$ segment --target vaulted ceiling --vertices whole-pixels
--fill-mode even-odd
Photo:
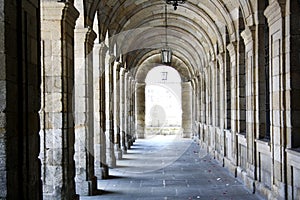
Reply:
[[[194,75],[202,71],[204,67],[208,66],[210,61],[214,60],[218,54],[224,52],[228,43],[233,42],[239,39],[239,18],[243,18],[243,23],[249,26],[253,25],[255,17],[252,8],[256,7],[257,0],[187,0],[185,4],[181,4],[176,11],[171,4],[167,6],[168,29],[168,43],[172,50],[176,63],[180,63],[180,67],[185,66],[189,74]],[[99,26],[100,42],[104,41],[105,37],[108,33],[111,49],[115,47],[118,55],[122,54],[129,68],[140,66],[144,66],[146,62],[159,62],[160,50],[163,47],[165,39],[164,19],[165,9],[165,0],[105,0],[99,1],[85,0],[82,6],[85,14],[85,24],[89,26],[97,19]]]

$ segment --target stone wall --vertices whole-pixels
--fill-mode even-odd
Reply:
[[[297,102],[299,85],[295,78],[298,77],[299,51],[296,47],[299,42],[299,23],[296,23],[296,19],[299,15],[299,2],[293,1],[278,1],[274,0],[265,6],[263,1],[255,6],[257,17],[252,22],[245,20],[241,27],[238,17],[235,22],[237,28],[244,27],[239,33],[240,40],[232,42],[227,45],[230,62],[226,61],[222,64],[225,76],[222,82],[226,80],[226,88],[219,88],[227,91],[221,95],[231,104],[226,104],[226,112],[230,111],[231,124],[222,128],[222,124],[215,123],[214,119],[216,114],[216,109],[223,106],[218,99],[218,92],[211,92],[212,88],[218,91],[219,84],[209,79],[218,80],[214,72],[207,70],[202,84],[198,84],[202,91],[207,91],[201,96],[200,101],[204,101],[202,108],[207,113],[201,120],[199,126],[199,143],[220,161],[236,176],[244,182],[249,189],[269,199],[299,199],[299,187],[297,175],[299,175],[299,150],[298,117],[298,106]],[[231,90],[226,89],[230,80]],[[245,109],[245,118],[242,115]],[[271,118],[268,123],[268,114]],[[242,127],[245,120],[245,129]],[[262,36],[267,33],[267,38]]]

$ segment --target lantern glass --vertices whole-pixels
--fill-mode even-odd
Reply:
[[[167,47],[168,48],[163,48],[161,51],[161,55],[163,65],[164,64],[170,64],[171,62],[172,57],[172,53],[171,49]]]

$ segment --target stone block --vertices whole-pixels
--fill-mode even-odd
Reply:
[[[8,190],[7,185],[7,171],[5,170],[0,170],[0,189],[1,187],[0,194],[0,199],[7,197]]]
[[[63,173],[62,166],[55,166],[47,165],[45,172],[45,184],[53,187],[53,193],[55,189],[56,191],[58,188],[62,186],[63,181],[62,177]],[[49,189],[51,189],[52,190],[50,186]]]
[[[63,106],[63,95],[60,93],[46,93],[45,96],[45,103],[46,101],[45,108],[45,112],[62,112]]]
[[[78,182],[77,184],[77,180],[76,183],[76,192],[79,194],[85,196],[91,195],[91,190],[90,185],[91,185],[90,181],[86,181]],[[74,179],[76,180],[76,178]]]
[[[53,165],[61,165],[63,162],[63,149],[62,149],[57,148],[53,149]]]
[[[62,91],[62,78],[59,76],[46,76],[44,77],[45,83],[44,82],[45,86],[45,92],[48,93],[58,93]]]
[[[44,114],[45,118],[44,121],[45,119],[45,128],[48,129],[63,129],[61,128],[65,127],[63,123],[63,117],[62,113],[58,112],[49,112]]]

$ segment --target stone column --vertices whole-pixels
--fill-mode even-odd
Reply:
[[[42,124],[44,124],[40,132],[41,140],[41,149],[40,156],[42,163],[43,199],[47,200],[60,199],[76,199],[74,178],[75,172],[74,157],[74,126],[72,102],[72,95],[74,87],[74,32],[75,22],[79,14],[71,2],[64,3],[60,3],[52,1],[42,1],[42,7],[41,36],[43,47],[43,68],[42,72],[44,92],[42,98],[43,106],[41,112]]]
[[[145,88],[146,84],[144,83],[136,83],[135,88],[135,107],[136,125],[136,134],[138,139],[142,139],[145,138]]]
[[[133,77],[131,80],[131,91],[130,95],[131,101],[131,129],[130,129],[131,131],[132,145],[135,141],[137,136],[136,133],[136,119],[135,112],[136,108],[135,103],[136,103],[135,99],[136,89],[135,91],[136,83],[136,82]]]
[[[114,140],[115,153],[116,159],[120,160],[122,157],[121,144],[120,125],[120,69],[121,63],[117,62],[115,62],[113,71],[114,75],[114,88],[113,92],[114,98],[114,122],[115,142]]]
[[[92,51],[94,42],[96,35],[94,31],[89,28],[75,28],[75,95],[74,99],[75,105],[75,158],[76,174],[75,178],[76,186],[76,191],[81,195],[92,195],[97,188],[97,179],[94,175],[94,149],[93,142],[94,138],[93,127],[93,78],[93,66],[92,59],[93,53]]]
[[[105,87],[105,68],[106,60],[108,56],[108,47],[103,43],[102,42],[100,48],[99,69],[99,95],[100,101],[99,99],[100,119],[100,129],[99,136],[96,137],[97,141],[95,143],[95,155],[97,164],[95,164],[95,175],[99,178],[103,179],[108,178],[109,171],[108,166],[106,160],[106,136],[105,132],[106,128],[106,123],[105,119],[106,115],[105,111],[106,111],[106,105],[105,98],[106,100]]]
[[[113,68],[115,60],[114,56],[108,54],[109,53],[108,51],[105,59],[105,100],[106,104],[105,109],[106,118],[105,119],[106,123],[105,127],[106,143],[106,161],[108,166],[111,167],[115,167],[116,165],[116,159],[114,149],[114,122],[113,107],[114,103],[113,88],[114,88],[113,83],[114,83],[113,78]]]
[[[191,83],[189,82],[182,82],[182,121],[183,135],[181,135],[185,138],[187,138],[191,137],[192,129],[192,113],[191,108],[192,110],[191,91]]]
[[[130,89],[130,85],[129,83],[130,77],[128,72],[126,72],[125,75],[124,80],[125,78],[124,83],[125,91],[124,95],[125,101],[125,132],[126,130],[125,138],[125,142],[127,149],[130,149],[131,144],[130,143],[130,103],[129,99]]]
[[[95,176],[98,178],[97,176],[102,177],[101,164],[101,153],[103,153],[101,150],[101,142],[100,138],[101,136],[101,132],[100,109],[100,101],[101,103],[100,96],[101,91],[100,88],[100,60],[101,44],[97,43],[94,44],[93,55],[93,95],[94,103],[93,101],[94,119],[94,164]]]
[[[42,191],[41,182],[40,161],[38,157],[40,150],[40,138],[38,134],[40,130],[40,120],[38,111],[41,109],[41,93],[40,89],[41,79],[41,59],[40,55],[41,51],[40,32],[40,4],[38,0],[30,0],[16,1],[5,0],[0,2],[0,78],[0,199],[23,199],[21,200],[41,199]]]
[[[133,143],[134,137],[133,133],[134,133],[133,119],[134,112],[133,105],[133,92],[132,88],[133,88],[132,82],[132,78],[129,74],[128,76],[127,85],[127,109],[128,113],[127,122],[127,144],[129,149]]]
[[[121,143],[121,147],[122,153],[127,153],[126,135],[126,115],[127,117],[126,108],[126,97],[125,92],[126,87],[125,82],[125,74],[126,70],[125,68],[121,68],[120,73],[120,97],[119,95],[120,101],[120,127]]]

